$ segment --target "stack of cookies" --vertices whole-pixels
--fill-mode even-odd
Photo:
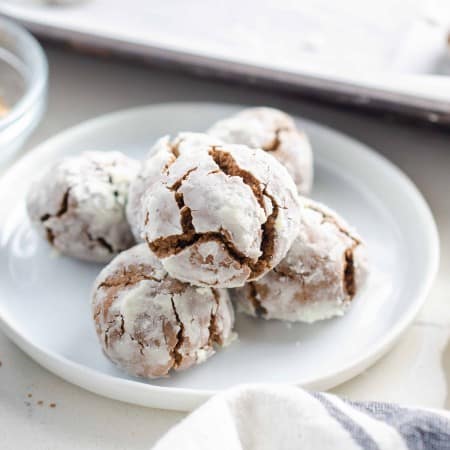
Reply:
[[[98,262],[110,262],[97,276],[92,296],[93,321],[104,353],[116,364],[131,374],[149,378],[166,376],[173,370],[181,370],[204,361],[235,338],[233,304],[242,312],[265,319],[310,322],[342,315],[364,283],[367,274],[366,251],[361,238],[332,210],[308,198],[313,178],[312,151],[307,138],[286,113],[270,108],[251,108],[216,123],[205,133],[183,132],[172,138],[165,136],[158,140],[142,164],[116,152],[86,152],[76,157],[66,158],[44,173],[34,184],[27,199],[30,218],[50,244],[66,255]]]

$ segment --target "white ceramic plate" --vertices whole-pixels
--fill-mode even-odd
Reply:
[[[134,157],[143,157],[156,137],[182,130],[203,130],[217,119],[234,113],[239,107],[225,105],[192,103],[161,105],[121,112],[93,120],[67,131],[39,146],[12,168],[0,182],[0,326],[13,341],[39,363],[69,381],[101,395],[146,406],[185,410],[193,408],[214,393],[239,383],[266,382],[291,383],[316,389],[330,388],[360,373],[384,353],[412,320],[424,300],[436,272],[438,261],[438,238],[433,218],[421,195],[410,181],[390,163],[360,143],[334,131],[301,119],[298,123],[309,133],[315,153],[315,180],[313,197],[328,204],[355,225],[368,244],[373,271],[368,288],[357,297],[347,315],[341,318],[311,325],[265,321],[239,316],[236,327],[241,339],[204,364],[166,379],[151,382],[129,377],[111,364],[101,353],[90,318],[89,291],[100,266],[53,255],[49,246],[31,229],[25,213],[24,198],[30,181],[43,166],[60,157],[87,149],[120,150]]]

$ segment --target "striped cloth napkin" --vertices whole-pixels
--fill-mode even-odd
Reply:
[[[330,394],[320,393],[309,393],[299,388],[276,385],[254,385],[237,387],[214,397],[169,431],[155,446],[154,450],[333,450],[450,450],[450,415],[444,411],[440,412],[376,402],[349,402]]]

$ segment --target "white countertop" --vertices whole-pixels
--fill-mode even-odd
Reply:
[[[354,111],[348,111],[287,96],[282,96],[256,89],[203,80],[157,69],[138,66],[122,61],[110,62],[69,53],[47,46],[50,65],[50,86],[48,111],[42,123],[26,146],[26,151],[59,131],[92,117],[112,111],[147,104],[172,101],[221,101],[237,103],[271,105],[334,127],[374,147],[402,168],[415,182],[428,200],[437,222],[441,239],[441,269],[426,305],[414,323],[393,350],[373,367],[354,379],[336,388],[333,392],[354,399],[386,400],[439,408],[450,406],[447,397],[447,383],[450,379],[450,297],[450,200],[449,195],[450,133],[392,121]],[[184,413],[141,408],[99,397],[67,383],[39,367],[0,333],[0,446],[2,450],[29,448],[34,450],[71,449],[148,449],[166,430],[183,417]]]

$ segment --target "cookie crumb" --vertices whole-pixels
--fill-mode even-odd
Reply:
[[[0,367],[2,367],[2,361],[0,361]]]
[[[9,110],[9,109],[5,103],[2,99],[1,97],[0,99],[0,118],[2,118],[6,116],[8,114]]]
[[[32,394],[30,393],[28,393],[27,396],[28,398],[32,398]]]
[[[40,401],[37,401],[37,405],[42,406],[44,402],[42,400],[38,400]]]
[[[55,408],[56,407],[56,403],[50,403],[49,406],[51,408]]]

